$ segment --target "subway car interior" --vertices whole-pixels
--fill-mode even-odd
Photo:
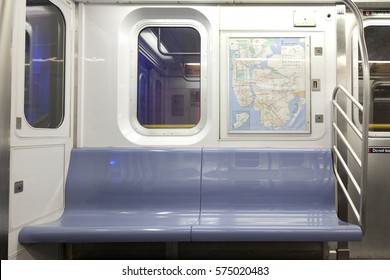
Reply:
[[[0,122],[1,260],[172,259],[390,259],[390,185],[387,178],[390,164],[390,1],[243,0],[0,0]]]

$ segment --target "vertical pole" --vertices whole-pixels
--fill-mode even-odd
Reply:
[[[14,0],[0,0],[0,75],[0,246],[0,258],[5,261],[8,257],[9,203],[10,166],[10,115],[11,93],[11,48],[12,18]]]
[[[345,20],[346,12],[345,5],[336,5],[337,15],[337,84],[346,87],[347,83],[347,74],[345,65],[347,64],[346,49],[345,26]],[[337,203],[338,215],[341,220],[348,221],[348,202],[343,192],[340,187],[337,187]],[[341,259],[348,259],[349,255],[348,242],[338,242],[336,250],[337,254],[336,258]],[[339,113],[337,112],[333,112],[335,121],[338,119],[343,121],[337,123],[341,131],[346,135],[347,135],[348,126],[342,117],[338,118]],[[335,168],[344,182],[348,182],[348,177],[343,167],[338,165],[337,161],[337,157],[334,157],[335,163]],[[346,145],[337,145],[338,138],[337,133],[334,133],[334,143],[338,148],[344,159],[348,159]],[[338,103],[346,113],[348,104],[347,99],[344,94],[339,94],[337,98]]]
[[[343,0],[348,7],[349,7],[356,17],[359,34],[359,44],[361,57],[362,61],[363,75],[363,103],[364,107],[363,114],[362,137],[362,153],[361,158],[362,162],[361,183],[361,197],[360,204],[361,226],[364,235],[365,227],[365,222],[366,192],[367,184],[368,162],[368,139],[369,133],[368,128],[370,121],[371,95],[370,72],[367,48],[364,33],[363,19],[360,11],[354,2],[350,0]]]

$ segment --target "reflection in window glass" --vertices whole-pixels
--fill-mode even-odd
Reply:
[[[138,98],[137,115],[139,123],[146,128],[190,128],[196,126],[200,119],[200,42],[200,35],[198,31],[193,28],[187,27],[150,27],[142,30],[139,35],[138,42],[138,90],[137,94]]]
[[[388,83],[390,79],[390,26],[379,26],[374,25],[365,27],[364,31],[366,39],[368,55],[370,66],[370,73],[372,88],[372,102],[371,113],[369,123],[369,127],[371,131],[390,131],[390,87]],[[363,98],[362,94],[363,90],[362,77],[362,64],[359,50],[359,99],[362,104]],[[359,111],[359,120],[362,124],[362,113]]]
[[[24,111],[26,119],[31,126],[35,128],[56,128],[60,126],[63,120],[64,114],[64,66],[65,34],[65,24],[63,16],[59,9],[49,1],[40,0],[38,1],[27,1],[27,6],[25,39],[25,80]]]
[[[364,30],[368,52],[369,60],[374,61],[390,61],[390,30],[389,26],[367,26]]]
[[[379,85],[374,87],[372,92],[373,96],[373,121],[370,126],[371,130],[376,131],[390,131],[390,85]]]

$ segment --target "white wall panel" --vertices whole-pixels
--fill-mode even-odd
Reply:
[[[213,146],[310,147],[330,147],[330,105],[332,90],[336,84],[335,73],[336,50],[335,6],[327,6],[247,6],[243,5],[235,6],[187,6],[183,5],[167,6],[150,6],[146,7],[130,5],[97,5],[85,4],[80,7],[81,36],[79,69],[80,73],[79,94],[80,105],[78,119],[78,146]],[[276,34],[292,34],[310,37],[310,78],[321,80],[321,90],[311,92],[311,133],[304,135],[259,134],[246,137],[231,136],[219,128],[227,126],[226,84],[226,46],[221,45],[220,35],[224,32],[249,32],[263,34],[270,31]],[[167,23],[171,19],[191,19],[190,9],[194,11],[192,18],[200,21],[207,28],[210,53],[205,62],[208,68],[207,81],[210,85],[206,88],[207,100],[203,106],[207,106],[207,119],[206,126],[198,134],[186,136],[174,135],[170,132],[162,136],[147,136],[137,132],[131,124],[129,111],[132,103],[136,102],[134,93],[137,89],[134,77],[136,70],[137,34],[129,34],[139,24],[143,24],[149,19],[167,18]],[[316,21],[316,27],[294,27],[294,11],[312,14]],[[323,56],[314,56],[314,47],[322,47],[324,51]],[[315,122],[315,115],[322,115],[325,120],[321,123]]]
[[[79,41],[84,42],[81,46],[79,68],[83,80],[79,83],[80,98],[82,106],[79,112],[79,135],[78,146],[150,146],[163,145],[168,146],[187,145],[208,146],[212,141],[213,146],[217,145],[218,137],[218,120],[219,116],[218,103],[218,62],[219,52],[218,45],[219,7],[187,7],[182,9],[175,7],[153,7],[98,5],[86,5],[81,7],[81,23],[83,28],[79,32],[85,36]],[[131,71],[136,63],[134,52],[137,52],[137,35],[130,37],[134,25],[146,23],[147,19],[168,21],[172,18],[177,21],[191,19],[203,24],[208,36],[202,39],[208,44],[208,53],[202,58],[202,62],[208,70],[207,81],[207,89],[202,93],[207,95],[207,101],[203,105],[207,110],[207,116],[206,125],[201,132],[191,136],[171,136],[168,132],[166,136],[146,136],[136,132],[130,124],[129,116],[130,104],[136,100],[130,98],[136,89],[130,80],[137,76],[136,71]]]
[[[54,212],[63,208],[64,204],[64,171],[65,151],[64,146],[53,146],[50,147],[13,148],[11,155],[11,174],[10,197],[10,231],[33,222]],[[23,181],[23,191],[18,193],[14,193],[14,184],[19,181]]]

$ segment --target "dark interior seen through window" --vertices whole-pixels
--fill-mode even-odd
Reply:
[[[33,128],[56,128],[60,126],[63,120],[64,114],[64,74],[65,42],[65,24],[63,15],[58,8],[49,1],[40,0],[38,1],[27,1],[27,6],[25,36],[25,81],[24,104],[24,113],[27,121]]]
[[[364,29],[366,39],[368,55],[370,66],[370,72],[372,87],[372,104],[370,120],[370,124],[369,126],[371,131],[390,131],[390,26],[381,26],[374,25],[368,26]],[[360,53],[359,51],[359,99],[362,103],[363,98],[362,93],[362,69]],[[361,123],[362,121],[362,115],[360,112],[359,117]]]
[[[200,117],[200,64],[201,60],[200,49],[201,40],[199,32],[196,29],[188,27],[148,27],[141,31],[138,38],[138,70],[137,115],[139,123],[143,126],[150,129],[159,128],[191,128],[198,124]]]

